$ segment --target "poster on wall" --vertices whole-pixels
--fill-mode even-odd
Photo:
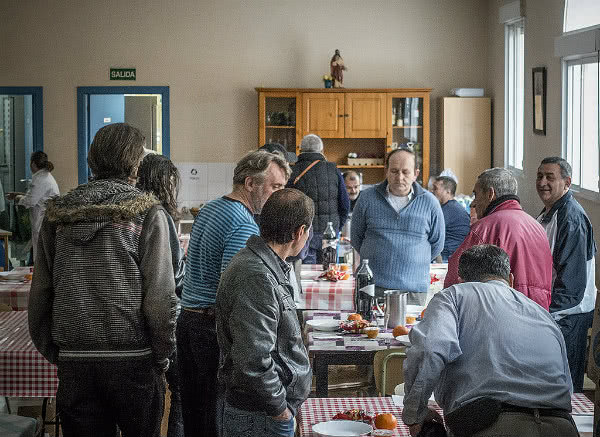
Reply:
[[[542,135],[546,135],[546,67],[538,67],[532,70],[533,107],[533,132]]]

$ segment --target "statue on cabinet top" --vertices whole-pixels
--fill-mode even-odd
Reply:
[[[330,65],[331,76],[333,77],[333,88],[343,88],[343,71],[347,70],[343,60],[338,49],[336,49],[334,55],[331,60]]]

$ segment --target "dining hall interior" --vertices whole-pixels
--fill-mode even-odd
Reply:
[[[596,0],[304,0],[208,0],[44,1],[3,1],[0,17],[0,94],[2,117],[0,128],[0,221],[6,294],[0,304],[26,331],[26,311],[30,281],[8,275],[12,270],[35,276],[28,213],[5,194],[26,191],[32,178],[30,157],[41,150],[53,164],[53,176],[61,195],[89,181],[89,148],[96,133],[107,124],[125,122],[139,128],[146,138],[146,148],[170,158],[181,174],[178,206],[183,218],[177,226],[186,249],[197,208],[230,192],[237,161],[266,143],[280,143],[289,152],[300,154],[305,134],[320,135],[326,160],[335,162],[341,173],[355,169],[365,187],[386,179],[385,154],[408,146],[417,156],[418,184],[430,190],[436,176],[448,171],[458,180],[457,197],[471,202],[478,175],[488,168],[506,168],[516,180],[521,208],[535,220],[544,207],[535,185],[543,158],[563,157],[573,168],[571,191],[596,230],[595,245],[600,245],[600,150],[599,107],[600,7]],[[322,354],[309,348],[318,342],[305,321],[320,317],[339,320],[354,312],[354,281],[316,285],[312,304],[307,284],[320,281],[320,272],[304,265],[301,277],[305,315],[298,308],[304,341],[308,347],[314,378],[309,400],[314,411],[304,412],[304,422],[297,416],[296,436],[319,436],[312,426],[352,407],[397,413],[398,426],[387,435],[411,436],[392,400],[352,404],[351,400],[393,394],[395,388],[381,390],[381,377],[371,368],[376,351],[358,341],[356,357],[339,359],[339,353]],[[44,361],[40,387],[16,387],[8,376],[16,366],[0,356],[0,414],[43,417],[45,435],[56,435],[56,368]],[[583,393],[573,400],[573,409],[593,418],[597,379],[587,373]],[[336,49],[344,59],[343,86],[328,88]],[[441,291],[448,266],[440,262],[431,266],[432,290]],[[5,435],[35,435],[19,431],[11,421]],[[595,257],[595,285],[600,288],[600,264]],[[348,399],[323,407],[319,398]],[[168,407],[160,433],[167,436]],[[26,333],[20,332],[28,340],[28,355],[36,351]],[[9,325],[0,325],[0,340],[4,339]],[[580,435],[593,435],[591,421]],[[402,364],[386,372],[401,372]],[[381,349],[391,348],[388,339]]]

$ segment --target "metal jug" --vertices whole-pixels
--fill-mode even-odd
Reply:
[[[387,290],[384,292],[385,300],[384,327],[391,329],[399,325],[404,325],[405,322],[408,292],[400,290]]]

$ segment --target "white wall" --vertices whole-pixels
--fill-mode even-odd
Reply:
[[[322,87],[321,76],[329,71],[329,60],[338,47],[349,69],[345,76],[345,87],[432,87],[432,168],[437,169],[437,99],[456,87],[486,87],[488,79],[488,4],[480,0],[302,0],[176,0],[105,0],[49,0],[42,2],[31,0],[6,0],[0,15],[0,36],[2,43],[2,62],[0,66],[0,84],[6,86],[44,86],[44,148],[56,165],[55,175],[62,191],[77,184],[76,86],[131,85],[169,85],[171,94],[171,158],[178,162],[236,162],[246,151],[257,147],[257,99],[254,87]],[[137,67],[136,83],[108,81],[109,67]]]

